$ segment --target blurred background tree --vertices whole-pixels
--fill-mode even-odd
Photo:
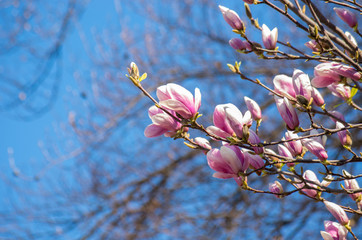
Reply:
[[[17,158],[17,150],[23,152],[27,143],[17,134],[19,146],[8,146],[9,168],[14,175],[3,172],[0,238],[5,239],[313,239],[320,238],[319,230],[323,230],[323,220],[332,219],[319,205],[296,194],[280,200],[272,196],[241,191],[233,181],[223,181],[213,178],[202,152],[192,151],[178,140],[174,141],[168,138],[146,139],[143,134],[144,129],[150,122],[146,110],[153,104],[141,94],[124,75],[130,62],[135,61],[142,72],[147,72],[149,77],[143,84],[151,93],[159,86],[171,82],[181,84],[191,91],[198,86],[202,92],[201,121],[205,126],[212,125],[212,114],[215,105],[230,102],[245,111],[243,96],[250,96],[262,106],[264,122],[261,129],[261,138],[267,140],[282,136],[283,124],[273,105],[274,101],[267,92],[239,79],[225,65],[239,60],[248,76],[260,79],[271,86],[273,77],[277,74],[291,75],[294,68],[298,68],[312,75],[312,69],[318,63],[299,61],[268,61],[257,59],[257,55],[243,55],[235,52],[227,43],[233,35],[218,9],[218,4],[226,4],[221,1],[205,0],[172,1],[166,0],[63,1],[55,4],[45,1],[26,1],[6,0],[1,2],[0,56],[1,62],[0,110],[2,117],[18,121],[35,121],[45,115],[59,122],[44,134],[39,146],[42,156],[30,162],[25,158]],[[279,28],[279,39],[301,46],[308,40],[281,16],[276,15],[262,6],[256,6],[252,10],[262,23]],[[248,182],[256,188],[267,189],[272,179],[251,177]],[[254,41],[261,43],[261,33],[252,27],[246,17],[242,17]],[[227,7],[237,10],[240,16],[244,15],[243,2],[236,0],[227,2]],[[336,137],[328,142],[336,146],[331,158],[346,154]],[[348,198],[338,199],[347,205],[354,203]],[[353,224],[360,225],[360,219],[355,217]],[[358,134],[354,139],[356,145],[360,145]],[[341,105],[339,111],[346,111],[348,107]],[[357,226],[355,234],[361,234]]]

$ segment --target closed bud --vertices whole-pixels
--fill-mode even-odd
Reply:
[[[339,223],[343,225],[347,225],[349,223],[349,219],[347,215],[343,209],[338,205],[334,203],[328,201],[324,201],[324,203],[329,212],[336,218]]]
[[[261,110],[258,104],[253,100],[245,96],[244,98],[245,104],[246,102],[247,107],[251,114],[254,120],[260,120],[262,117]]]
[[[344,130],[337,132],[337,134],[342,145],[346,147],[348,147],[352,146],[352,140],[350,132],[347,130]],[[345,126],[340,122],[336,122],[336,129],[341,129]]]
[[[269,188],[270,192],[274,193],[277,198],[282,198],[283,196],[278,194],[283,193],[283,188],[279,181],[275,181],[274,183],[270,183],[269,186]]]
[[[339,17],[352,28],[356,27],[357,25],[358,24],[356,15],[349,10],[345,8],[336,8],[335,6],[334,10]]]
[[[278,30],[279,29],[275,28],[271,31],[270,30],[264,23],[262,26],[262,40],[264,45],[266,49],[273,50],[275,50],[278,36]]]
[[[229,41],[229,45],[234,49],[236,50],[243,51],[247,50],[250,51],[252,50],[251,45],[246,41],[241,41],[243,40],[236,38],[234,38]]]
[[[360,189],[359,186],[359,185],[356,179],[345,179],[344,181],[345,189],[348,190],[356,190]],[[362,193],[360,192],[356,193],[350,194],[349,195],[354,201],[358,201],[358,199],[361,203],[362,199],[361,200]],[[343,170],[343,175],[348,178],[352,178],[353,177],[350,173],[345,170]]]
[[[230,9],[223,6],[219,5],[219,8],[225,20],[232,28],[237,30],[244,31],[245,29],[244,24],[237,13],[235,11],[231,10]]]

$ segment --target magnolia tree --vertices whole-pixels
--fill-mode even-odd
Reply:
[[[285,125],[283,137],[272,136],[273,140],[266,140],[259,137],[264,123],[274,116],[265,116],[252,96],[243,98],[248,111],[243,113],[232,103],[221,103],[215,106],[212,123],[206,126],[200,122],[201,91],[196,87],[194,94],[178,84],[170,83],[157,87],[157,100],[142,86],[142,81],[147,78],[147,73],[140,75],[137,65],[131,62],[127,77],[155,104],[147,110],[152,123],[145,128],[144,135],[151,138],[163,135],[175,139],[183,139],[186,146],[205,153],[208,165],[214,172],[213,177],[221,179],[233,179],[242,191],[275,195],[277,201],[299,192],[303,197],[313,199],[317,205],[322,203],[336,221],[325,221],[321,234],[324,239],[346,239],[349,234],[355,239],[359,239],[354,232],[353,223],[348,219],[362,215],[362,196],[358,181],[362,174],[353,175],[345,170],[340,170],[339,166],[355,165],[362,161],[362,154],[358,152],[359,144],[353,145],[353,139],[358,142],[359,130],[362,126],[358,120],[362,109],[358,104],[362,68],[360,65],[362,53],[350,31],[359,37],[357,14],[362,12],[362,6],[355,1],[349,0],[344,2],[328,1],[324,8],[333,8],[335,14],[350,27],[347,32],[338,27],[342,22],[332,22],[321,9],[309,0],[303,1],[303,5],[296,1],[281,0],[282,6],[267,1],[245,1],[245,12],[255,31],[260,31],[260,39],[253,39],[256,35],[251,35],[252,29],[248,29],[235,11],[219,5],[222,16],[237,36],[229,41],[231,47],[241,54],[249,54],[260,59],[280,61],[295,60],[314,61],[314,74],[310,78],[304,69],[290,69],[290,75],[276,75],[273,80],[273,87],[259,79],[248,77],[248,70],[240,68],[242,63],[228,64],[230,71],[251,85],[269,92],[269,97],[275,101],[275,105]],[[278,28],[271,30],[265,23],[261,27],[251,12],[253,5],[265,4],[277,13],[283,15],[311,40],[304,44],[311,50],[307,52],[298,43],[278,41]],[[326,144],[327,138],[337,138],[349,155],[338,158],[328,157],[336,151],[334,146]],[[247,181],[253,174],[261,178],[267,176],[275,179],[262,189],[253,187],[253,182]],[[340,205],[337,200],[340,195],[349,195],[356,204],[348,206]],[[338,105],[348,105],[349,113],[355,120],[347,120],[346,115],[338,111]],[[324,171],[313,171],[315,165],[320,166]],[[327,116],[333,125],[325,122]],[[335,104],[336,97],[340,103]]]

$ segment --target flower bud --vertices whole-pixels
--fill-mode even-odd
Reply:
[[[332,117],[330,119],[335,122],[337,122],[338,118],[339,120],[341,120],[345,121],[344,115],[341,113],[335,110],[333,111],[328,112],[335,117],[337,118],[337,119],[336,119]]]
[[[245,96],[244,98],[245,104],[246,102],[247,107],[251,114],[254,120],[260,120],[262,117],[261,110],[258,104],[253,100]]]
[[[258,136],[255,132],[250,129],[249,130],[249,136],[248,140],[251,144],[255,144],[255,145],[260,143],[260,140]],[[256,154],[260,154],[263,153],[263,148],[261,147],[253,147],[253,151],[254,150]]]
[[[299,125],[299,119],[296,111],[293,107],[292,105],[287,98],[283,97],[285,98],[283,99],[276,96],[274,98],[276,102],[277,108],[281,116],[285,122],[289,130],[293,130],[297,128]]]
[[[347,100],[351,97],[351,91],[350,87],[343,84],[330,84],[327,88],[331,91],[333,95],[342,99],[346,101]]]
[[[244,31],[245,29],[244,24],[241,20],[239,16],[235,11],[231,10],[230,9],[223,6],[219,5],[219,8],[225,20],[232,28],[237,30]]]
[[[278,198],[282,198],[284,196],[277,194],[279,193],[283,193],[283,188],[279,181],[275,181],[274,183],[270,183],[269,186],[269,188],[270,192],[275,193],[277,193],[274,195]]]
[[[352,146],[352,140],[350,132],[347,130],[343,130],[338,132],[337,133],[337,134],[342,145],[348,147]],[[337,121],[336,124],[336,129],[340,129],[344,127],[344,125],[340,122]]]
[[[284,144],[288,149],[293,156],[297,156],[302,154],[303,148],[302,144],[300,140],[296,140],[292,141],[284,142]],[[299,137],[298,135],[290,131],[287,131],[285,134],[285,140],[287,140],[294,139]]]
[[[323,161],[328,159],[328,155],[325,149],[321,143],[313,139],[302,139],[302,144],[313,154],[319,159]]]
[[[347,225],[349,223],[349,219],[344,210],[338,205],[334,203],[328,201],[324,201],[324,203],[329,212],[336,218],[339,223],[343,225]]]
[[[347,238],[348,230],[343,226],[338,223],[330,221],[324,221],[324,223],[325,231],[322,231],[320,232],[324,240],[346,240]]]
[[[324,187],[328,187],[331,183],[333,179],[334,179],[332,175],[327,175],[323,180],[321,183],[322,186]]]
[[[293,84],[293,81],[291,77],[284,75],[278,75],[274,77],[273,82],[274,86],[274,90],[278,93],[284,96],[289,97],[287,96],[294,98],[296,97],[296,95]]]
[[[316,88],[312,87],[312,91],[313,103],[318,106],[321,106],[325,103],[324,100],[323,96],[320,93]]]
[[[345,8],[340,8],[334,7],[336,8],[333,8],[337,15],[346,23],[352,28],[356,27],[357,25],[358,24],[356,15],[349,10]]]
[[[234,38],[229,41],[229,45],[236,50],[238,50],[242,51],[247,50],[251,51],[252,50],[251,46],[248,41],[242,41],[242,40],[238,38]]]
[[[347,179],[345,180],[344,181],[345,189],[348,190],[356,190],[360,189],[359,186],[359,185],[356,179]],[[350,194],[348,195],[355,201],[359,200],[362,201],[362,199],[358,199],[362,196],[362,193],[360,192],[356,193]],[[343,173],[345,177],[353,177],[352,175],[345,170],[343,170]]]
[[[300,95],[303,96],[309,101],[312,95],[312,88],[308,75],[301,71],[302,70],[295,69],[293,73],[292,79],[293,81],[293,85],[296,95]]]
[[[200,137],[196,137],[194,140],[196,144],[197,144],[202,147],[206,149],[211,150],[211,146],[209,141],[207,139]]]
[[[313,198],[317,197],[318,191],[314,189],[318,189],[318,186],[320,183],[317,177],[313,171],[309,170],[306,170],[303,175],[303,179],[307,180],[306,183],[306,184],[304,182],[300,182],[300,180],[299,179],[295,179],[297,183],[296,184],[297,187],[302,189],[303,192],[307,195]],[[309,186],[307,187],[314,188],[312,189],[306,188],[305,185]],[[316,185],[317,183],[318,185]],[[313,184],[314,183],[316,184]]]
[[[288,160],[293,160],[293,156],[289,150],[288,149],[288,148],[283,145],[279,144],[278,146],[278,150],[279,154],[280,155],[284,157],[288,158]],[[287,166],[290,167],[294,166],[296,164],[294,163],[287,163]]]
[[[266,49],[273,50],[275,50],[278,36],[278,30],[279,29],[275,28],[271,31],[270,30],[264,23],[262,26],[262,40],[264,45]]]

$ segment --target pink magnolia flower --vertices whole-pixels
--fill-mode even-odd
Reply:
[[[328,112],[335,117],[337,118],[337,119],[336,119],[332,117],[330,119],[335,122],[337,122],[338,118],[339,120],[341,120],[345,121],[344,115],[341,113],[335,110],[333,111]]]
[[[295,98],[296,96],[295,89],[294,91],[293,81],[291,77],[284,75],[276,75],[273,80],[274,88],[275,91],[280,94],[287,97],[289,96],[290,97]]]
[[[302,139],[302,144],[313,154],[319,159],[323,161],[328,159],[328,155],[323,145],[319,142],[314,139]]]
[[[276,102],[277,108],[281,116],[285,122],[289,130],[293,130],[297,128],[299,125],[299,119],[296,111],[293,107],[292,105],[287,98],[284,97],[284,99],[276,96],[274,98]]]
[[[348,179],[344,180],[345,189],[348,190],[356,190],[360,189],[359,185],[356,179]],[[356,193],[350,194],[348,195],[355,201],[359,199],[361,197],[362,193],[360,192]],[[347,177],[352,177],[352,175],[345,170],[343,170],[343,174]],[[360,199],[360,203],[362,200],[362,199]]]
[[[243,154],[244,152],[244,157],[247,158],[252,168],[257,169],[259,169],[263,167],[264,166],[264,162],[262,158],[258,155],[252,154],[250,153],[246,150],[242,150]]]
[[[278,195],[278,194],[283,193],[283,188],[279,181],[275,181],[274,183],[269,183],[269,188],[270,192],[275,193],[277,193],[274,195],[278,198],[282,198],[283,197],[282,195]]]
[[[248,141],[252,144],[259,144],[260,142],[260,140],[258,136],[253,130],[249,129],[249,136]],[[263,148],[261,147],[253,147],[253,151],[254,150],[256,154],[260,154],[263,153]]]
[[[334,10],[338,16],[352,28],[356,27],[357,25],[358,24],[356,15],[349,10],[345,8],[339,8],[335,7]]]
[[[310,41],[304,44],[306,46],[312,50],[312,51],[316,52],[320,52],[321,50],[320,46],[317,41],[313,40]]]
[[[346,31],[345,34],[350,41],[352,42],[355,47],[359,46],[358,45],[356,40],[352,35],[350,32]]]
[[[188,119],[193,117],[199,109],[201,104],[201,94],[199,89],[195,87],[195,97],[187,90],[181,86],[173,83],[169,83],[169,84],[161,86],[157,88],[157,96],[160,101],[159,104],[167,109],[172,110],[179,114],[184,118]]]
[[[338,83],[341,79],[341,77],[351,78],[353,80],[357,81],[361,78],[361,74],[353,68],[352,67],[335,62],[329,62],[325,63],[322,63],[318,65],[314,68],[314,73],[315,77],[311,81],[313,86],[319,88],[325,87],[333,83]]]
[[[306,170],[303,175],[303,179],[307,180],[306,185],[304,182],[300,182],[300,180],[299,179],[295,179],[297,187],[302,189],[303,192],[307,195],[313,198],[317,196],[318,191],[314,189],[317,189],[318,189],[318,185],[320,185],[321,184],[314,172],[310,170]],[[313,188],[313,189],[303,188],[306,186]],[[313,183],[310,183],[311,182]],[[313,184],[314,183],[316,184]]]
[[[244,157],[244,155],[238,147],[234,146],[226,146],[221,147],[220,149],[211,149],[207,154],[207,159],[209,167],[217,172],[213,174],[213,177],[223,179],[234,178],[238,178],[240,173],[244,173],[249,166],[249,162],[247,158]]]
[[[337,134],[342,145],[345,146],[350,147],[352,144],[352,140],[350,132],[347,130],[344,130],[337,132]],[[336,129],[341,129],[345,126],[342,123],[337,121],[336,124]]]
[[[293,156],[291,152],[288,149],[288,148],[283,145],[279,144],[278,146],[278,150],[279,154],[280,155],[284,157],[288,158],[288,160],[293,160]],[[294,163],[287,163],[287,166],[290,167],[294,166],[296,164]]]
[[[340,224],[336,222],[328,221],[324,221],[324,223],[325,231],[322,231],[320,232],[324,240],[346,240],[347,238],[348,231],[345,227]]]
[[[196,143],[200,146],[206,149],[211,150],[211,146],[209,141],[206,139],[201,137],[197,137],[194,139],[195,143]]]
[[[345,86],[344,84],[330,84],[327,88],[331,91],[333,95],[340,98],[344,100],[348,100],[351,96],[351,90],[349,86]]]
[[[244,24],[237,13],[235,11],[231,10],[230,9],[223,6],[219,5],[219,8],[226,22],[234,29],[242,31],[245,29]]]
[[[262,117],[261,110],[258,104],[253,100],[245,96],[244,98],[245,104],[246,102],[247,107],[251,114],[254,120],[260,120]]]
[[[252,124],[252,120],[250,112],[248,111],[243,115],[238,108],[234,105],[229,103],[230,104],[221,104],[216,106],[214,111],[213,118],[214,126],[207,127],[207,130],[215,135],[220,137],[225,138],[235,135],[241,137],[242,137],[242,130],[245,123],[249,126]]]
[[[239,51],[247,50],[251,51],[252,49],[250,43],[247,41],[242,41],[242,40],[238,38],[234,38],[230,40],[229,41],[229,45],[236,50],[241,50]]]
[[[312,91],[313,103],[318,106],[321,106],[325,103],[324,100],[323,96],[320,93],[316,88],[312,87]]]
[[[347,225],[349,223],[349,219],[344,210],[338,205],[332,202],[326,201],[324,201],[324,203],[329,212],[336,218],[339,223],[343,225]]]
[[[182,124],[177,121],[172,117],[160,109],[155,106],[153,106],[149,108],[149,116],[151,119],[153,123],[146,127],[144,134],[145,136],[150,138],[159,136],[163,134],[167,137],[169,137],[173,135],[181,128]],[[174,114],[174,111],[170,111],[171,114]]]
[[[296,95],[299,95],[303,96],[309,101],[312,95],[312,87],[308,75],[301,71],[302,70],[295,69],[293,73],[292,79],[293,81],[293,85]]]
[[[300,140],[293,140],[295,141],[284,142],[284,144],[288,149],[293,156],[297,156],[302,154],[303,148],[302,144]],[[285,138],[281,139],[283,140],[287,140],[299,138],[299,136],[291,131],[287,131],[285,134]]]
[[[262,26],[262,40],[264,45],[266,49],[273,50],[277,47],[276,46],[278,35],[278,30],[279,29],[275,28],[271,31],[270,30],[264,23]]]

